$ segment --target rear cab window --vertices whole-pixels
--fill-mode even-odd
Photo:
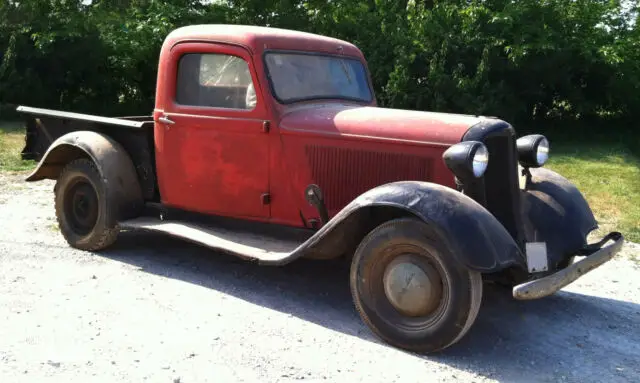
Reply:
[[[234,109],[251,110],[256,107],[256,97],[255,90],[248,64],[244,59],[234,55],[215,53],[188,53],[181,56],[178,63],[176,91],[176,103],[183,105]]]

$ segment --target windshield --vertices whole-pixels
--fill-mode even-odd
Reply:
[[[266,53],[265,58],[267,70],[272,84],[274,95],[281,103],[288,103],[303,100],[337,98],[368,102],[372,101],[372,96],[364,66],[359,60],[348,58],[313,54],[295,53]]]

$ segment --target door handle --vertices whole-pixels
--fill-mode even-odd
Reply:
[[[176,123],[170,119],[169,118],[165,116],[162,116],[158,118],[158,121],[165,124],[170,125],[172,125]]]

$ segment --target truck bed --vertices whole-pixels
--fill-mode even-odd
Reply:
[[[133,161],[142,184],[144,198],[151,201],[156,200],[158,196],[156,179],[153,132],[154,121],[152,115],[144,116],[108,117],[24,106],[17,106],[16,111],[24,117],[26,130],[25,145],[21,153],[22,159],[40,161],[51,144],[58,138],[67,133],[75,131],[93,131],[107,135],[121,144],[128,153]]]

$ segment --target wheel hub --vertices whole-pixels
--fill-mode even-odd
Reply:
[[[411,316],[426,316],[432,312],[437,308],[442,297],[442,286],[440,277],[437,271],[426,261],[417,256],[411,255],[402,255],[393,260],[386,268],[383,278],[384,290],[387,298],[394,308],[404,315]]]
[[[78,182],[68,190],[66,200],[68,201],[65,205],[66,214],[75,232],[81,235],[85,235],[91,231],[97,220],[98,212],[97,196],[92,186],[86,182]]]

